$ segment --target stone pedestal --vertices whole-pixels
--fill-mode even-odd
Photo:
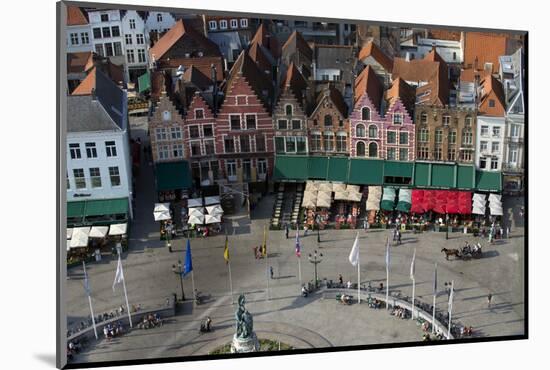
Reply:
[[[245,339],[241,338],[237,338],[236,334],[234,335],[231,347],[231,353],[242,353],[255,352],[259,350],[259,342],[257,337],[254,332],[250,337]]]

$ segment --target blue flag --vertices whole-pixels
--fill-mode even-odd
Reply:
[[[191,248],[190,241],[188,238],[187,243],[187,247],[186,251],[185,260],[182,273],[182,276],[186,276],[188,273],[192,271],[192,263]]]

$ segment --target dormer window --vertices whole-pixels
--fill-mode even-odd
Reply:
[[[234,29],[238,28],[238,20],[236,19],[231,19],[230,22],[230,26],[233,30]]]
[[[204,110],[202,109],[195,109],[195,119],[200,119],[204,118]]]
[[[209,29],[212,30],[216,30],[217,28],[217,22],[215,21],[209,21]]]
[[[197,57],[203,57],[203,55],[204,55],[202,51],[198,51],[197,55],[199,56]]]
[[[220,23],[220,29],[227,29],[227,20],[221,20]]]
[[[163,119],[164,121],[168,121],[171,120],[171,112],[169,111],[164,111],[163,114]]]
[[[491,99],[489,99],[489,107],[493,108],[494,106],[495,108],[495,100]]]
[[[163,20],[162,14],[160,13],[158,13],[157,16],[157,22],[162,22]]]
[[[420,116],[420,120],[421,124],[427,124],[428,117],[427,113],[423,112],[422,112]]]
[[[393,124],[396,125],[401,125],[403,122],[403,115],[400,113],[397,113],[393,114]]]
[[[362,120],[367,121],[371,120],[371,115],[370,108],[366,107],[363,107],[362,110]]]
[[[285,107],[285,111],[287,116],[292,116],[293,112],[293,106],[291,104],[287,104]]]
[[[240,22],[241,28],[245,28],[248,27],[248,19],[240,19]]]

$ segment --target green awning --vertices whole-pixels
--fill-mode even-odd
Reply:
[[[384,164],[384,177],[405,177],[412,178],[413,172],[413,163],[409,162],[386,161]]]
[[[349,159],[346,157],[330,157],[328,165],[328,174],[327,181],[345,182],[349,181],[348,180],[348,175]]]
[[[147,72],[138,78],[138,89],[139,93],[143,93],[145,91],[150,89],[151,85],[151,80],[149,71],[147,71]]]
[[[442,188],[454,188],[455,186],[454,179],[455,165],[439,164],[432,164],[431,183],[431,187]]]
[[[189,169],[189,165],[187,161],[180,161],[178,162],[173,162],[157,163],[155,168],[156,178],[156,185],[157,191],[166,191],[171,190],[186,189],[190,188],[192,183]]]
[[[275,181],[294,180],[304,180],[304,181],[308,179],[308,156],[281,156],[277,155],[275,158],[275,165],[273,173],[273,177]]]
[[[367,185],[383,185],[383,173],[384,161],[382,160],[352,158],[350,165],[349,177],[348,181],[352,184]]]
[[[501,172],[495,172],[476,170],[476,190],[485,191],[500,192],[502,189],[502,177]]]
[[[101,216],[105,215],[128,214],[128,198],[117,198],[115,199],[104,199],[92,200],[86,201],[86,204],[84,212],[84,216]]]
[[[415,165],[414,186],[417,187],[429,187],[431,184],[431,163],[416,163]]]
[[[394,209],[396,205],[396,190],[393,188],[384,187],[381,201],[380,206],[382,210],[386,210],[390,211]]]
[[[67,203],[67,218],[80,218],[84,217],[84,213],[86,201],[70,201],[68,202]]]
[[[475,167],[470,165],[458,165],[457,174],[457,183],[456,185],[458,189],[462,189],[469,190],[475,189]]]
[[[328,157],[322,156],[324,157],[311,156],[313,157],[309,157],[308,170],[308,175],[310,179],[315,179],[326,180],[328,172]]]

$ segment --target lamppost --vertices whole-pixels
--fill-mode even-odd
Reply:
[[[172,227],[174,227],[170,224],[167,224],[164,229],[165,231],[165,236],[166,244],[170,253],[172,252],[171,243],[171,237]]]
[[[180,279],[181,289],[182,301],[186,300],[185,299],[185,297],[183,287],[183,278],[182,274],[184,270],[182,264],[180,260],[178,260],[178,263],[176,267],[176,265],[172,265],[172,270],[175,274],[179,275]]]
[[[317,250],[314,250],[313,256],[311,253],[308,256],[309,262],[313,264],[314,264],[314,270],[315,288],[319,287],[317,285],[318,278],[317,271],[317,264],[321,263],[322,261],[323,254],[321,253],[318,254]]]
[[[450,215],[446,214],[446,240],[450,239],[449,238],[449,216]]]

